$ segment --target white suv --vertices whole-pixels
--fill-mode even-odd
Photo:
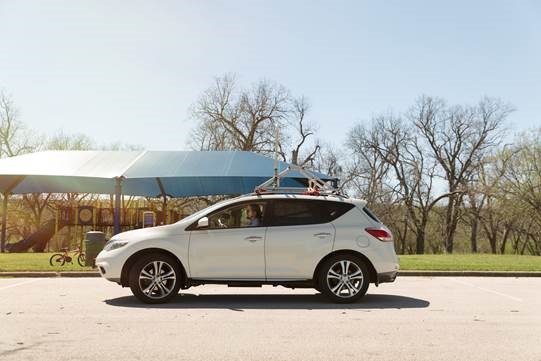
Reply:
[[[204,284],[226,284],[232,286],[280,285],[292,288],[315,288],[335,302],[354,302],[365,294],[370,283],[393,282],[399,270],[391,233],[366,206],[366,202],[334,195],[319,196],[284,194],[257,195],[251,194],[217,203],[174,224],[125,232],[112,237],[95,261],[103,278],[129,287],[137,298],[146,303],[161,303],[169,301],[182,289]]]

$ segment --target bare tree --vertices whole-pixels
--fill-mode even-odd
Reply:
[[[192,108],[192,118],[198,123],[192,134],[192,147],[204,150],[236,150],[253,151],[263,153],[270,153],[274,150],[276,127],[282,127],[289,110],[290,94],[284,87],[268,81],[261,81],[247,89],[238,89],[234,75],[226,75],[215,79],[215,84],[206,91],[202,95]]]
[[[473,177],[470,178],[466,184],[465,191],[465,196],[463,199],[465,210],[465,215],[470,227],[470,245],[472,253],[478,253],[478,238],[480,226],[484,229],[487,236],[493,253],[496,253],[496,245],[497,231],[499,222],[495,222],[501,215],[495,216],[494,213],[499,212],[500,208],[504,206],[501,202],[504,198],[502,187],[502,180],[508,170],[508,165],[515,153],[512,149],[505,147],[492,154],[490,154],[481,159]],[[496,206],[494,202],[499,202]]]
[[[318,143],[323,151],[317,151],[314,162],[314,169],[322,173],[337,179],[338,181],[339,190],[342,191],[344,187],[344,183],[346,182],[346,176],[344,168],[345,164],[344,160],[345,156],[342,150],[331,144],[320,144]]]
[[[375,128],[367,128],[359,123],[349,132],[347,140],[347,146],[350,151],[351,160],[347,167],[347,176],[344,182],[344,186],[351,188],[356,195],[361,197],[367,201],[369,205],[373,205],[377,203],[381,203],[386,194],[394,190],[385,189],[385,181],[390,167],[383,156],[379,152],[375,152],[372,147],[380,138]]]
[[[453,253],[454,236],[456,231],[466,184],[478,168],[479,162],[485,154],[500,142],[503,124],[512,109],[509,105],[492,98],[484,98],[475,106],[458,106],[448,107],[442,99],[428,97],[421,97],[411,111],[414,123],[431,150],[432,155],[443,171],[450,195],[447,202],[445,222],[445,246],[448,253]]]
[[[315,125],[306,120],[306,116],[310,109],[310,105],[305,97],[301,97],[292,100],[291,109],[288,114],[287,123],[293,134],[286,134],[282,137],[281,142],[278,143],[279,151],[284,161],[301,166],[308,166],[313,167],[317,155],[321,148],[319,142],[312,143],[308,143],[315,134],[317,129]],[[288,159],[286,149],[288,140],[292,142],[291,149],[291,158]],[[306,146],[310,149],[305,151]]]
[[[36,138],[33,135],[18,118],[18,111],[13,102],[12,98],[2,91],[0,94],[0,157],[11,157],[34,151],[37,146]]]
[[[141,150],[145,148],[141,145],[131,144],[127,144],[119,141],[107,144],[98,144],[90,137],[84,134],[78,133],[71,134],[60,131],[55,134],[47,138],[41,148],[45,150],[103,150],[122,151]]]
[[[397,248],[401,253],[405,253],[407,248],[406,244],[409,226],[405,215],[401,209],[401,202],[396,185],[391,180],[392,167],[381,150],[381,143],[384,137],[381,129],[377,127],[375,118],[368,127],[361,124],[356,125],[348,134],[347,146],[350,152],[347,163],[342,183],[343,188],[366,200],[368,204],[393,231]]]
[[[389,114],[375,117],[365,139],[361,141],[365,146],[364,153],[374,154],[381,159],[390,169],[391,173],[386,173],[382,179],[377,181],[381,183],[386,181],[396,194],[398,203],[403,204],[405,208],[407,217],[404,221],[403,233],[405,235],[409,226],[415,234],[415,253],[422,254],[425,250],[425,244],[426,230],[431,209],[442,199],[449,196],[448,192],[433,198],[433,183],[436,175],[434,161],[425,156],[426,151],[418,141],[416,133],[399,117]],[[406,245],[401,244],[403,252]]]
[[[524,245],[524,249],[528,249],[531,254],[541,255],[541,140],[540,142],[541,128],[537,130],[519,135],[514,146],[514,152],[513,156],[508,163],[508,168],[504,175],[504,181],[502,184],[502,188],[509,199],[508,203],[514,206],[513,208],[507,207],[515,215],[516,219],[527,220],[520,229],[514,231],[523,233]]]
[[[0,158],[7,157],[12,157],[33,151],[37,147],[37,143],[33,135],[18,118],[18,111],[15,106],[11,97],[2,91],[0,91]],[[2,219],[2,226],[0,240],[0,251],[5,252],[7,224],[7,212],[3,212]],[[2,195],[3,199],[3,209],[7,209],[8,203],[9,192]]]
[[[307,118],[310,108],[308,100],[302,96],[295,99],[285,87],[266,80],[261,81],[248,88],[243,88],[238,85],[234,75],[229,74],[215,79],[215,83],[201,95],[199,99],[192,107],[191,115],[197,124],[192,131],[191,148],[201,150],[242,150],[277,156],[283,161],[305,167],[314,168],[321,149],[319,142],[315,136],[317,126]]]
[[[44,149],[49,150],[89,150],[95,147],[94,141],[88,136],[83,134],[67,134],[62,131],[60,131],[48,138],[44,145]]]

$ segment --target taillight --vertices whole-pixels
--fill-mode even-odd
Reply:
[[[381,241],[385,242],[389,242],[393,241],[393,235],[388,231],[382,228],[365,228],[366,232],[367,232],[374,237]]]

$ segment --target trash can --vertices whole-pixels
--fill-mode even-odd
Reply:
[[[91,231],[86,233],[84,242],[85,248],[85,265],[95,267],[95,259],[100,251],[102,250],[105,244],[105,235],[103,232],[95,231]]]

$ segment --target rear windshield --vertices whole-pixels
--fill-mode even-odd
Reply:
[[[366,207],[364,207],[363,210],[365,213],[367,215],[373,220],[379,223],[382,223],[378,218],[371,210]]]

